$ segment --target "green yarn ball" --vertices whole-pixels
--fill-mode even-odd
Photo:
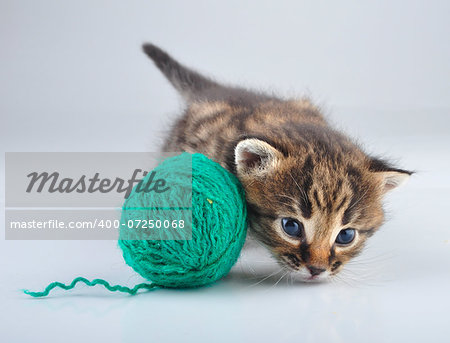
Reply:
[[[126,263],[144,278],[161,287],[178,288],[197,287],[212,283],[226,275],[238,259],[246,236],[247,224],[247,214],[244,190],[236,177],[215,162],[200,154],[183,154],[167,159],[154,169],[156,178],[165,180],[169,190],[161,193],[153,192],[139,192],[134,189],[124,204],[121,220],[122,228],[130,221],[147,220],[174,220],[184,217],[186,233],[179,229],[173,229],[168,233],[160,228],[156,234],[167,235],[158,239],[140,239],[137,233],[132,233],[136,239],[125,238],[121,231],[119,242]],[[177,237],[177,233],[189,235],[188,239]],[[185,208],[186,204],[192,205],[192,216],[190,216],[189,208]],[[150,176],[150,172],[143,181],[145,183]]]

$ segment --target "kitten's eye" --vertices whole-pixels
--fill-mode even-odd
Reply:
[[[344,229],[340,231],[336,239],[336,243],[341,244],[347,244],[351,243],[354,239],[355,235],[355,230],[353,229]]]
[[[296,237],[302,237],[304,228],[302,224],[296,220],[291,218],[283,218],[282,221],[282,225],[283,229],[289,236]]]

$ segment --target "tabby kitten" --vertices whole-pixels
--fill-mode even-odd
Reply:
[[[218,162],[238,177],[245,188],[249,212],[250,234],[267,247],[282,265],[297,273],[304,280],[323,280],[338,273],[346,262],[361,252],[366,241],[383,223],[382,197],[385,193],[401,184],[410,176],[411,172],[397,168],[380,159],[369,156],[347,137],[329,126],[317,107],[306,100],[286,100],[270,95],[222,85],[180,64],[161,49],[151,44],[144,44],[144,51],[186,100],[187,107],[183,115],[175,123],[165,143],[164,151],[178,151],[199,152]]]

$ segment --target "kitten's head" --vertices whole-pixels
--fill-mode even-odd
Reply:
[[[359,148],[343,135],[326,127],[304,126],[301,133],[302,139],[294,142],[270,141],[262,137],[248,137],[243,139],[236,145],[235,152],[236,173],[244,186],[249,206],[250,232],[267,247],[282,265],[297,272],[302,280],[322,280],[339,272],[345,263],[358,254],[362,249],[366,241],[381,225],[384,219],[382,204],[383,195],[406,180],[412,172],[395,168],[381,160],[367,156]]]

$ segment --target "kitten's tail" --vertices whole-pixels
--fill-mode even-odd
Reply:
[[[170,55],[158,47],[150,43],[143,44],[143,50],[148,57],[153,60],[155,64],[184,98],[188,101],[192,101],[203,97],[206,91],[223,88],[219,84],[208,78],[203,76],[196,72],[184,66],[171,57]]]

